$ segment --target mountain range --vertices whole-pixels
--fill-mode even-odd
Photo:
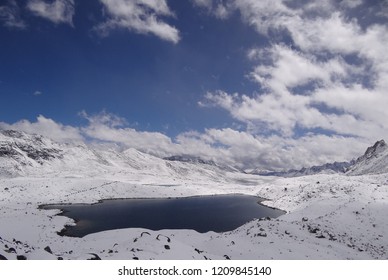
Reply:
[[[57,143],[43,136],[34,134],[29,134],[24,132],[11,130],[0,130],[0,177],[37,176],[54,176],[58,175],[71,177],[78,176],[84,176],[93,177],[103,175],[109,176],[132,175],[133,178],[145,177],[156,174],[161,178],[183,178],[187,179],[194,178],[200,178],[216,180],[222,180],[219,178],[225,178],[224,174],[226,171],[236,171],[236,169],[230,168],[224,169],[217,165],[199,161],[193,162],[189,162],[174,160],[167,160],[144,153],[132,148],[123,150],[98,146],[90,146],[83,144],[69,144]]]
[[[269,171],[258,169],[249,170],[247,173],[265,176],[294,177],[304,176],[318,174],[333,174],[340,173],[350,175],[379,174],[388,172],[388,147],[384,140],[381,140],[376,142],[373,146],[367,148],[365,154],[357,158],[347,162],[342,162],[326,163],[326,164],[299,169],[293,169],[282,171]]]
[[[12,130],[0,130],[0,176],[12,177],[16,176],[65,173],[72,175],[81,173],[91,175],[105,173],[141,173],[145,174],[150,173],[157,174],[161,176],[186,177],[196,174],[214,179],[227,172],[241,172],[236,168],[229,166],[222,166],[212,161],[205,160],[191,155],[176,155],[162,159],[131,148],[121,151],[112,148],[108,149],[100,149],[91,147],[84,144],[65,144],[57,143],[43,136]],[[246,172],[246,173],[264,176],[296,177],[323,173],[328,174],[340,173],[350,175],[378,174],[388,172],[388,147],[384,140],[380,140],[366,150],[365,154],[354,160],[347,162],[337,162],[295,170],[281,171],[274,172],[255,169]]]

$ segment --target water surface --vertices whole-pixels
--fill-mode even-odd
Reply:
[[[61,233],[68,236],[81,237],[91,233],[114,229],[125,228],[143,228],[152,230],[171,229],[192,229],[202,233],[210,231],[223,232],[232,230],[256,218],[268,217],[275,218],[285,213],[280,210],[267,207],[259,203],[262,199],[253,196],[241,195],[216,195],[214,196],[204,196],[180,198],[162,199],[131,199],[103,200],[96,204],[50,205],[42,206],[43,209],[63,209],[62,215],[72,218],[76,221],[76,226],[65,227],[67,228]]]

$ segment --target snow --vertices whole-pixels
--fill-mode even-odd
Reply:
[[[97,256],[102,259],[310,259],[387,259],[388,205],[388,174],[349,176],[342,174],[323,174],[292,178],[283,178],[253,175],[227,171],[212,165],[163,160],[135,150],[120,152],[112,150],[97,151],[84,146],[69,146],[56,144],[47,140],[35,145],[36,139],[28,139],[24,136],[11,140],[0,133],[0,147],[9,147],[11,142],[19,141],[18,154],[0,158],[1,173],[0,178],[0,255],[8,259],[14,259],[21,255],[31,259],[88,259]],[[156,231],[134,228],[107,231],[91,234],[79,239],[56,234],[66,225],[75,224],[72,220],[63,216],[57,216],[59,210],[41,210],[38,205],[64,203],[95,203],[102,199],[127,198],[183,197],[199,195],[230,194],[234,193],[260,196],[267,200],[263,204],[285,210],[286,214],[276,219],[254,220],[233,231],[222,233],[209,232],[201,234],[193,230],[164,230]],[[47,148],[54,149],[55,158],[32,160],[26,153],[26,147],[42,151]]]
[[[103,259],[129,259],[133,258],[148,259],[222,259],[227,257],[234,259],[387,259],[387,241],[388,220],[385,214],[387,209],[388,175],[349,177],[342,175],[319,175],[298,178],[276,179],[250,176],[245,180],[256,181],[256,185],[243,185],[212,182],[178,181],[160,182],[157,177],[137,180],[135,184],[132,179],[118,178],[114,181],[101,178],[6,178],[0,180],[1,191],[0,202],[0,254],[9,259],[15,259],[17,255],[23,255],[30,259],[48,259],[60,257],[67,259],[84,259],[90,257],[90,253],[94,253]],[[287,214],[272,220],[255,220],[233,231],[221,234],[212,232],[201,234],[191,230],[169,230],[153,231],[145,229],[127,229],[107,231],[88,235],[83,238],[62,237],[56,234],[67,224],[72,224],[71,220],[62,216],[55,216],[59,211],[38,209],[38,205],[50,203],[94,203],[101,199],[111,198],[162,197],[179,197],[197,195],[222,194],[239,193],[261,196],[270,199],[264,204],[285,210]],[[241,174],[232,174],[237,181],[242,178]],[[174,184],[174,187],[163,187],[161,184]],[[44,250],[49,245],[52,255]],[[10,248],[14,248],[17,253],[7,252]]]

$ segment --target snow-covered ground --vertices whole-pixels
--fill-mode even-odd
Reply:
[[[33,259],[86,259],[96,257],[103,259],[207,259],[365,259],[386,259],[388,255],[388,219],[386,213],[388,209],[388,175],[349,176],[341,175],[318,175],[284,179],[232,173],[226,173],[226,179],[221,182],[193,178],[179,181],[175,178],[160,178],[156,176],[127,176],[123,174],[112,174],[110,179],[105,175],[98,178],[56,177],[50,176],[6,178],[0,179],[0,255],[8,259],[16,259],[18,255]],[[269,199],[264,204],[285,210],[287,214],[273,220],[255,220],[231,232],[221,233],[210,232],[203,234],[190,230],[169,230],[153,231],[145,229],[127,229],[107,231],[88,235],[83,238],[62,237],[56,234],[67,224],[73,224],[68,218],[54,215],[59,211],[38,209],[38,205],[50,203],[94,203],[101,199],[114,198],[157,197],[179,197],[197,195],[222,194],[239,193],[260,196]],[[174,185],[174,187],[166,187],[162,185]]]
[[[351,176],[343,174],[325,174],[293,178],[266,177],[241,173],[230,167],[225,167],[200,161],[192,162],[169,161],[131,149],[120,151],[113,149],[94,149],[84,145],[59,144],[41,136],[14,131],[0,131],[0,259],[15,259],[19,258],[36,259],[87,259],[91,258],[112,259],[311,259],[388,259],[388,253],[388,176],[386,165],[388,161],[388,146],[382,141],[378,142],[356,161],[350,174],[371,173],[376,175]],[[81,238],[62,237],[57,234],[66,225],[75,224],[69,218],[58,216],[59,210],[41,210],[38,205],[64,203],[95,203],[102,199],[133,198],[182,197],[234,193],[256,195],[267,199],[264,203],[288,212],[276,219],[254,220],[231,232],[220,233],[210,232],[202,234],[192,230],[169,230],[153,231],[145,229],[122,229],[91,234]]]

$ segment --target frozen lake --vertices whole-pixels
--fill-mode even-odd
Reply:
[[[67,227],[61,234],[77,237],[82,237],[88,234],[107,230],[125,228],[143,228],[152,230],[171,229],[192,229],[202,233],[208,231],[223,232],[235,229],[247,222],[257,218],[268,217],[275,218],[283,214],[283,211],[267,207],[259,203],[262,199],[257,197],[244,195],[217,195],[213,196],[205,196],[178,198],[148,199],[128,199],[104,200],[97,204],[47,205],[40,207],[44,209],[59,209],[63,210],[62,215],[72,218],[76,221],[76,226]]]

